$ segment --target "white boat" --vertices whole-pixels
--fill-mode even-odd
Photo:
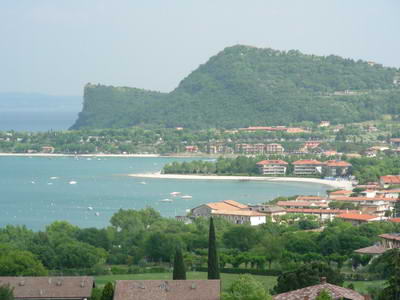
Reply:
[[[141,182],[139,183],[141,184],[145,184],[143,185],[147,184],[147,183],[143,181]]]
[[[180,194],[182,193],[180,192],[171,192],[170,195],[175,196],[179,195]]]
[[[93,207],[89,206],[88,209],[89,210],[91,210],[89,211],[93,210]]]
[[[190,195],[184,195],[180,197],[183,199],[192,199],[192,196]]]
[[[101,213],[97,212],[96,211],[95,216],[100,216],[100,214]]]
[[[56,177],[54,176],[49,178],[52,180],[55,180],[59,178],[60,177]]]
[[[31,181],[32,184],[35,184],[35,181]]]
[[[69,182],[70,185],[74,185],[78,183],[77,182],[72,180],[70,181]]]
[[[171,199],[165,198],[167,199],[163,199],[159,201],[161,202],[173,202],[173,200]]]
[[[46,183],[49,185],[50,185],[54,184],[51,182]]]

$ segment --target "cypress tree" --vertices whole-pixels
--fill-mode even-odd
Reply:
[[[208,279],[220,279],[219,265],[218,260],[216,244],[215,230],[212,217],[210,217],[209,237],[208,254]]]
[[[186,272],[183,257],[181,249],[178,247],[177,247],[174,259],[173,276],[173,280],[186,280]]]
[[[108,282],[105,286],[102,293],[101,300],[113,300],[114,292],[114,288],[112,283],[110,282]]]

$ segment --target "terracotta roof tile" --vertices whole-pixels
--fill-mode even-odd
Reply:
[[[93,277],[84,276],[80,277],[75,277],[0,277],[0,285],[8,284],[14,288],[14,294],[15,298],[29,298],[42,299],[40,298],[53,299],[59,298],[66,299],[79,299],[90,298],[93,285]]]
[[[307,207],[328,207],[328,204],[325,202],[317,201],[311,202],[313,201],[278,201],[277,204],[279,206],[287,207],[288,206]]]
[[[354,252],[361,254],[381,254],[387,251],[388,249],[380,245],[374,245],[372,246],[363,248],[355,250]]]
[[[349,220],[367,221],[373,220],[376,219],[380,219],[376,216],[363,214],[351,213],[345,213],[338,216],[336,217],[339,218]]]
[[[324,284],[320,284],[280,294],[273,297],[274,300],[302,300],[307,299],[311,300],[315,299],[322,290],[328,291],[331,295],[333,299],[340,299],[345,298],[343,299],[358,300],[365,300],[364,296],[355,291],[331,284],[327,283],[322,283]]]
[[[356,213],[359,211],[355,210],[350,210],[330,209],[320,209],[300,208],[287,208],[286,211],[288,213],[310,213],[329,214],[334,214],[338,215],[350,212],[352,213]]]
[[[351,164],[345,161],[335,160],[330,160],[325,162],[325,165],[331,167],[348,167],[352,166]]]
[[[388,175],[386,176],[381,176],[380,179],[382,182],[389,184],[400,184],[400,175]]]
[[[288,163],[282,160],[264,160],[256,163],[258,164],[256,165],[288,165]]]
[[[146,300],[150,299],[159,300],[220,300],[220,280],[117,280],[116,283],[115,291],[113,300]]]
[[[351,190],[340,190],[336,191],[330,192],[330,195],[349,195],[353,193]]]

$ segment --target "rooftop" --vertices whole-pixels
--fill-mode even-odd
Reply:
[[[113,300],[146,300],[151,299],[174,300],[178,299],[181,300],[220,300],[220,280],[117,280],[116,283],[114,296]]]
[[[307,299],[311,300],[316,298],[321,291],[324,290],[328,291],[331,295],[333,299],[365,300],[364,296],[355,291],[331,284],[327,283],[323,283],[316,285],[284,293],[276,295],[272,298],[275,300],[302,300]]]
[[[288,163],[282,160],[264,160],[256,163],[258,164],[256,165],[278,165],[276,164],[283,165],[288,165]]]
[[[388,175],[386,176],[381,176],[380,179],[382,182],[390,184],[400,184],[400,175]]]
[[[240,203],[233,200],[225,200],[223,201],[217,202],[213,202],[205,204],[207,206],[214,210],[232,210],[248,209],[248,206]]]
[[[76,277],[0,277],[0,285],[8,284],[14,288],[14,298],[33,298],[38,299],[47,298],[77,299],[90,298],[94,282],[92,277],[84,276],[80,277],[74,276]]]
[[[328,204],[325,202],[317,201],[311,202],[313,201],[278,201],[277,204],[279,206],[292,206],[315,207],[328,207]]]
[[[350,210],[330,209],[321,209],[303,208],[290,208],[286,209],[287,214],[288,213],[309,213],[328,214],[336,214],[353,213],[355,214],[359,212],[360,211],[354,210]]]
[[[325,165],[329,167],[348,167],[352,166],[351,164],[345,161],[335,160],[330,160],[325,162]]]
[[[336,217],[339,218],[347,220],[368,221],[372,221],[370,220],[378,219],[378,217],[373,215],[362,214],[352,213],[345,213],[338,216]]]
[[[372,246],[363,248],[355,250],[354,252],[361,254],[381,254],[388,250],[388,249],[380,245],[374,245]]]

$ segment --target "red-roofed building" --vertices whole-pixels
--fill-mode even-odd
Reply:
[[[251,210],[248,206],[240,203],[233,200],[225,200],[218,202],[214,202],[201,205],[192,209],[191,214],[194,218],[199,217],[209,217],[213,216],[217,217],[221,217],[235,224],[244,224],[257,225],[262,224],[266,222],[266,214]]]
[[[186,146],[185,149],[185,151],[191,153],[195,153],[199,151],[197,150],[199,150],[197,146],[189,145],[191,146]]]
[[[391,185],[400,185],[400,175],[388,175],[386,176],[381,176],[380,179],[380,185],[385,188],[389,187]]]
[[[326,278],[321,278],[321,284],[315,285],[292,291],[287,292],[273,296],[273,300],[315,300],[322,291],[326,291],[331,297],[331,299],[338,300],[342,299],[351,300],[367,300],[364,296],[353,290],[334,285],[326,282]]]
[[[316,148],[322,143],[319,141],[308,141],[304,143],[303,147],[306,148],[311,149]]]
[[[361,211],[359,214],[355,213],[345,213],[337,216],[337,218],[341,219],[344,221],[352,223],[353,225],[357,225],[368,222],[376,221],[380,221],[383,219],[381,218],[373,215],[361,214]]]
[[[328,203],[323,201],[278,201],[276,205],[281,207],[292,208],[328,208]]]
[[[264,154],[265,144],[261,144],[259,143],[257,144],[236,144],[235,146],[235,150],[237,153],[248,154]]]
[[[356,210],[350,210],[330,209],[306,208],[287,208],[285,213],[294,213],[298,214],[311,215],[318,216],[321,221],[325,221],[327,220],[331,221],[337,216],[346,213],[351,213],[355,214],[360,212]]]
[[[337,160],[330,160],[325,162],[325,172],[326,176],[336,177],[339,176],[349,176],[352,165],[349,163],[345,161]]]
[[[261,174],[266,175],[285,175],[286,173],[288,163],[284,161],[280,160],[265,160],[261,161],[256,164]]]
[[[346,197],[350,196],[353,192],[350,190],[337,190],[339,191],[334,191],[329,193],[329,199],[334,200],[336,199],[334,198],[341,197]]]
[[[391,138],[390,140],[390,144],[396,147],[400,147],[400,138]]]
[[[265,152],[268,153],[283,153],[284,151],[283,145],[275,143],[272,143],[270,144],[265,145]]]
[[[154,300],[158,299],[163,300],[220,300],[220,280],[117,280],[113,300]]]
[[[0,277],[0,286],[9,285],[13,290],[14,298],[17,300],[29,299],[42,300],[64,299],[79,300],[89,299],[91,297],[92,289],[94,286],[94,282],[93,277],[81,276],[82,277],[74,276],[70,276],[58,277]]]
[[[321,162],[316,160],[300,160],[293,162],[294,168],[294,175],[318,175],[322,174],[323,168],[324,163]]]

